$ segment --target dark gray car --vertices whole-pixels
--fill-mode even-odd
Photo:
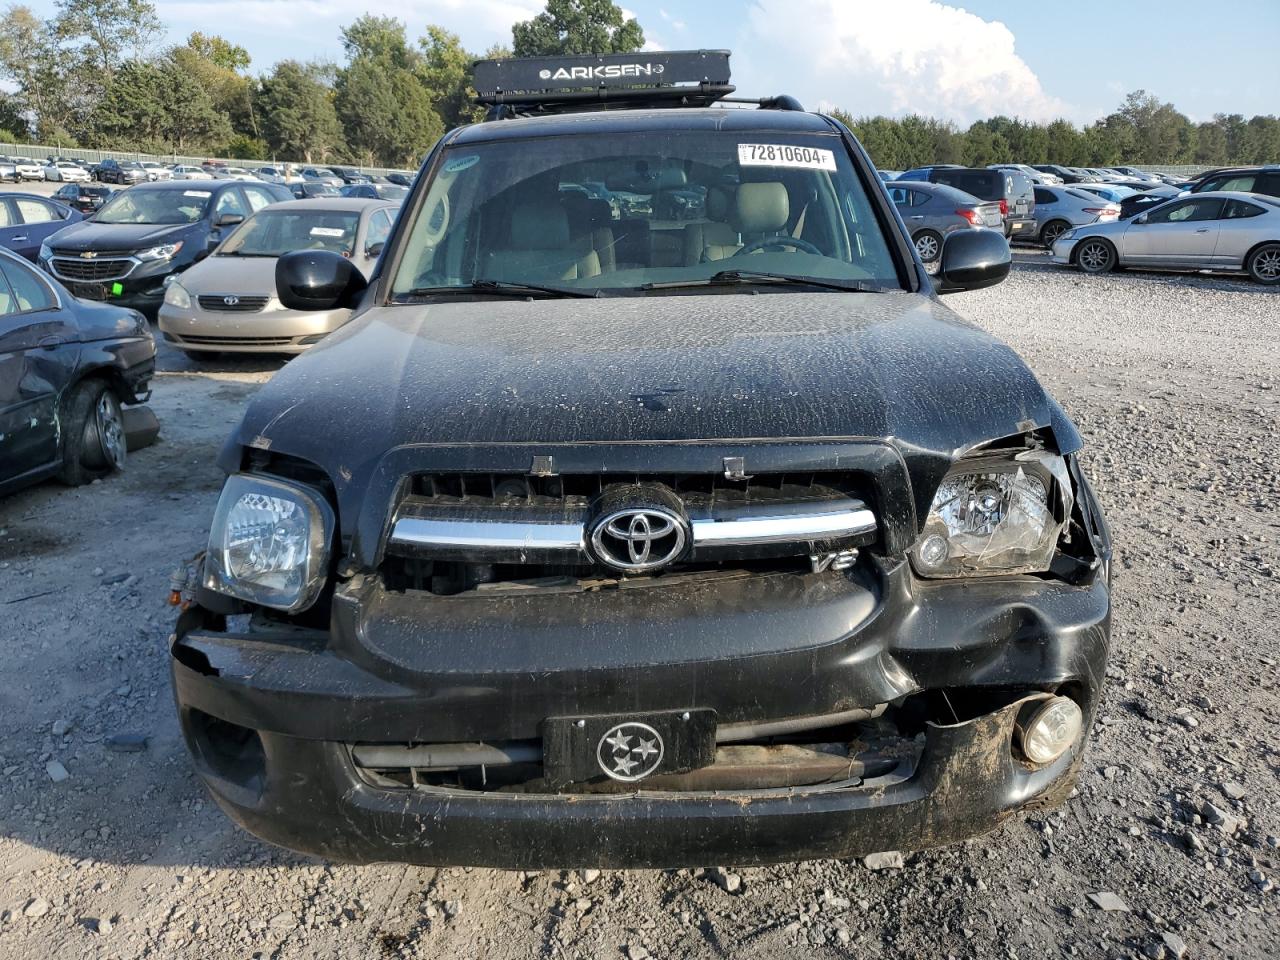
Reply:
[[[946,236],[958,230],[977,228],[1003,229],[1003,219],[998,202],[985,202],[958,189],[941,184],[912,181],[896,181],[888,185],[889,194],[908,229],[917,251],[924,262],[930,263],[939,259]]]

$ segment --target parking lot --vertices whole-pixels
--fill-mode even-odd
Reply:
[[[162,346],[153,405],[162,422],[161,442],[132,456],[124,473],[76,490],[48,483],[0,501],[0,618],[7,656],[0,667],[0,957],[59,957],[556,957],[810,956],[1105,957],[1269,957],[1280,934],[1275,883],[1280,874],[1280,736],[1276,732],[1280,546],[1279,293],[1241,279],[1133,272],[1093,278],[1048,266],[1043,252],[1026,250],[1006,284],[948,298],[951,307],[1016,348],[1064,404],[1086,438],[1086,462],[1117,539],[1115,630],[1104,705],[1086,756],[1077,795],[1057,812],[1015,817],[994,834],[957,848],[884,859],[883,870],[836,860],[736,871],[731,863],[673,872],[509,873],[483,870],[327,865],[269,847],[238,830],[211,804],[191,769],[170,701],[165,643],[174,617],[166,603],[171,568],[201,550],[222,479],[213,459],[248,397],[280,364],[258,357],[196,366]]]

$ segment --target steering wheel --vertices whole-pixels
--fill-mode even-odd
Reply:
[[[772,247],[777,248],[791,247],[797,250],[819,256],[823,256],[822,252],[812,244],[799,238],[783,236],[761,238],[747,244],[736,252],[732,257],[737,257]]]

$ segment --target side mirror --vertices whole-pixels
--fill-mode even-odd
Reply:
[[[245,219],[243,215],[231,213],[220,214],[216,221],[215,225],[220,227],[233,225],[241,223]]]
[[[306,311],[327,310],[350,306],[367,285],[365,278],[349,259],[331,251],[319,250],[302,250],[284,254],[277,259],[275,273],[277,295],[282,305],[289,309]]]
[[[368,245],[365,250],[366,256],[371,257],[379,257],[385,248],[385,241],[379,241]]]
[[[1143,214],[1135,218],[1133,222],[1140,225],[1148,222],[1147,214]]]
[[[939,272],[934,281],[936,293],[943,294],[986,288],[1002,282],[1007,276],[1011,267],[1011,256],[1008,242],[1000,231],[988,229],[958,231],[948,236],[944,241]]]

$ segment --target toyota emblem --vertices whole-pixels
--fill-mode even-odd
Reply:
[[[602,736],[597,748],[597,761],[602,771],[612,779],[625,782],[639,781],[650,775],[659,767],[664,755],[664,746],[662,738],[656,730],[647,724],[636,722],[626,722],[614,726]]]
[[[223,297],[223,303],[227,306],[234,306],[238,305],[240,301],[238,296],[229,295]]]
[[[594,525],[591,540],[595,557],[604,564],[627,573],[639,573],[653,571],[669,565],[682,555],[689,538],[687,522],[675,512],[662,507],[645,507],[618,510],[599,518]]]

